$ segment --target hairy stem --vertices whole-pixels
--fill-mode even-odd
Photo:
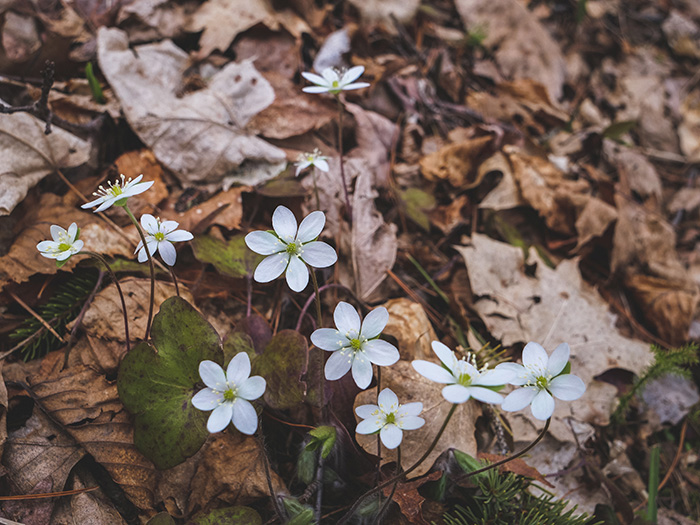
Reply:
[[[173,282],[177,296],[180,297],[180,294],[178,282],[176,276],[174,272],[174,268],[172,266],[168,266],[170,272],[171,278]]]
[[[317,523],[321,524],[321,515],[323,491],[323,466],[324,460],[322,454],[323,447],[319,447],[316,475],[317,489],[315,515]],[[318,359],[319,383],[319,394],[321,406],[321,415],[322,421],[326,421],[327,413],[325,398],[325,378],[323,368],[324,364],[323,351],[317,347]],[[318,282],[314,268],[309,267],[313,284],[316,306],[317,327],[321,327],[322,323],[322,312]]]
[[[388,498],[380,508],[374,522],[375,525],[379,525],[381,522],[383,514],[385,513],[390,504],[398,486],[399,480],[397,479],[394,484]],[[397,459],[396,476],[400,475],[401,469],[401,450],[400,445],[397,449]]]
[[[140,225],[126,203],[123,207],[125,211],[135,226],[138,232],[149,262],[151,283],[150,294],[149,308],[145,333],[144,340],[148,342],[150,332],[153,314],[155,295],[155,272],[153,259],[148,249],[144,233]]]
[[[336,100],[337,98],[339,112],[338,127],[338,146],[340,169],[341,179],[343,187],[345,201],[346,207],[346,211],[350,225],[352,225],[353,219],[353,215],[349,197],[348,188],[346,181],[344,166],[343,149],[343,121],[344,107],[340,97],[336,94]]]

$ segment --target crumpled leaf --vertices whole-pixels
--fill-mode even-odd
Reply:
[[[48,135],[44,133],[46,124],[38,119],[24,112],[18,113],[3,115],[0,119],[0,158],[0,216],[7,215],[24,199],[28,191],[47,175],[58,169],[78,166],[88,161],[90,150],[90,144],[56,126],[52,126],[52,133]],[[1,99],[0,104],[6,104]]]
[[[124,405],[134,416],[134,444],[161,469],[167,469],[177,465],[198,451],[209,435],[205,425],[209,414],[192,407],[191,399],[200,386],[199,363],[207,359],[221,364],[223,356],[219,336],[210,324],[186,301],[178,297],[171,297],[162,304],[160,310],[153,320],[151,336],[152,344],[143,342],[134,347],[123,359],[119,368],[118,381],[119,395]]]
[[[418,429],[404,432],[401,447],[401,464],[405,470],[414,464],[425,452],[427,443],[431,443],[446,417],[452,405],[443,398],[441,392],[442,386],[427,379],[416,372],[408,361],[401,360],[390,367],[385,367],[382,371],[382,389],[389,388],[397,395],[401,404],[419,401],[423,403],[423,411],[420,415],[426,422],[424,426]],[[476,454],[475,422],[481,413],[480,405],[473,399],[458,407],[435,448],[421,465],[408,476],[410,480],[428,472],[437,458],[447,449],[456,448],[472,455]],[[358,393],[353,406],[353,410],[358,406],[369,404],[377,404],[377,389],[375,387]],[[377,442],[376,435],[366,435],[356,434],[357,443],[368,453],[377,455]],[[396,450],[388,450],[382,445],[382,465],[397,461]],[[438,361],[434,356],[431,360]]]
[[[678,129],[681,150],[688,158],[689,162],[700,162],[700,90],[696,89],[688,94],[682,103],[681,111],[682,117],[682,121]]]
[[[240,525],[262,525],[262,519],[256,511],[248,507],[237,506],[218,509],[203,513],[199,513],[186,523],[189,525],[219,525],[224,523],[228,523]]]
[[[422,172],[426,179],[433,181],[443,179],[448,180],[453,187],[464,190],[478,186],[486,173],[475,169],[479,164],[485,154],[489,152],[489,145],[494,140],[492,136],[475,137],[445,146],[421,159],[420,163]]]
[[[201,182],[220,183],[226,175],[229,180],[245,184],[255,184],[272,177],[281,171],[286,159],[281,150],[249,133],[245,127],[252,116],[271,104],[274,99],[274,92],[269,84],[249,61],[228,64],[210,78],[207,87],[178,97],[183,72],[188,66],[188,55],[169,40],[140,46],[131,51],[125,32],[101,27],[98,32],[98,57],[101,69],[121,102],[126,117],[132,128],[146,144],[151,147],[158,160],[172,170],[183,183]]]
[[[550,35],[548,31],[526,7],[516,0],[456,0],[455,5],[468,31],[473,31],[483,27],[486,34],[483,44],[494,51],[494,58],[505,75],[515,78],[531,78],[545,85],[552,99],[560,99],[566,72],[565,61],[559,46]]]
[[[349,3],[359,10],[363,20],[369,24],[383,23],[385,28],[393,32],[395,31],[394,18],[402,23],[407,23],[411,21],[417,12],[420,5],[420,0],[349,0]]]
[[[641,396],[647,406],[653,413],[652,419],[656,419],[654,427],[659,430],[662,424],[667,423],[677,425],[689,413],[693,406],[700,402],[700,396],[697,385],[691,380],[674,374],[667,374],[645,384]]]
[[[389,315],[389,320],[382,333],[396,338],[399,351],[402,359],[408,361],[415,359],[428,359],[434,355],[431,346],[431,342],[438,339],[436,334],[424,310],[421,305],[406,298],[398,298],[389,300],[382,305],[387,308]]]
[[[263,257],[251,251],[244,242],[245,234],[233,236],[228,243],[210,235],[199,235],[194,238],[191,243],[195,256],[199,261],[212,264],[222,274],[235,278],[252,277],[255,268]]]
[[[399,506],[401,512],[411,524],[429,525],[422,515],[422,506],[426,499],[419,493],[418,489],[425,483],[438,480],[444,474],[439,471],[435,471],[420,479],[409,482],[399,482],[393,495],[393,499]],[[392,492],[393,485],[383,489],[384,497],[389,497]]]
[[[576,259],[562,261],[554,270],[548,267],[532,247],[529,252],[528,263],[537,265],[533,276],[525,274],[523,250],[475,233],[470,245],[454,247],[465,259],[474,296],[473,305],[492,335],[508,347],[516,343],[539,342],[551,353],[552,349],[561,342],[568,342],[571,348],[572,373],[581,377],[587,387],[585,395],[574,402],[557,402],[549,433],[558,440],[566,442],[572,439],[570,421],[585,427],[587,423],[606,425],[616,399],[617,389],[609,384],[596,381],[595,377],[612,368],[621,368],[639,374],[652,362],[652,354],[647,344],[622,336],[615,327],[615,316],[608,311],[608,306],[598,293],[582,280]],[[535,438],[542,423],[533,418],[529,409],[507,415],[519,440],[530,440]]]

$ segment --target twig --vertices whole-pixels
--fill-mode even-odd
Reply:
[[[99,289],[102,283],[105,272],[101,270],[99,272],[97,281],[93,289],[84,304],[75,320],[74,325],[69,335],[68,345],[67,346],[64,353],[64,360],[63,369],[67,368],[69,355],[72,348],[76,340],[75,337],[78,329],[88,309]]]
[[[15,294],[11,291],[8,290],[9,295],[29,313],[35,318],[48,330],[60,341],[65,342],[64,338],[59,335],[50,324],[49,324],[37,313],[31,308],[21,299]]]
[[[296,331],[300,331],[303,320],[306,314],[308,309],[314,300],[315,298],[315,292],[313,292],[311,296],[307,299],[301,311],[296,327]],[[354,297],[354,295],[352,291],[346,287],[340,284],[336,284],[325,284],[319,288],[319,293],[327,289],[334,288],[340,288],[346,291]]]

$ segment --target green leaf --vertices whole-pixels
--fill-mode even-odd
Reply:
[[[486,466],[486,464],[468,454],[461,451],[455,449],[453,452],[455,459],[460,467],[467,473],[473,472]],[[475,478],[482,478],[487,476],[488,471],[484,472],[473,477]]]
[[[315,522],[313,510],[310,506],[299,503],[296,499],[290,498],[284,498],[283,503],[286,511],[290,518],[286,525],[311,525]]]
[[[621,137],[633,129],[636,125],[636,121],[632,120],[630,121],[622,121],[613,123],[603,130],[602,135],[604,138],[608,138],[617,141],[621,141]]]
[[[293,408],[303,403],[306,391],[306,383],[300,379],[306,371],[308,350],[307,341],[301,334],[293,330],[282,330],[273,337],[267,345],[263,353],[256,358],[253,364],[254,372],[264,377],[267,383],[264,399],[269,407],[282,410]]]
[[[322,448],[321,454],[324,459],[326,459],[330,453],[336,441],[337,436],[335,427],[329,426],[321,426],[311,430],[309,433],[312,438],[305,448],[308,450],[314,450],[321,446]]]
[[[148,521],[146,525],[175,525],[174,519],[166,512],[160,512]]]
[[[264,258],[249,249],[244,240],[245,236],[241,234],[233,237],[227,242],[221,240],[212,236],[206,235],[196,236],[191,242],[195,257],[202,262],[212,264],[222,274],[235,278],[252,277],[256,266]]]
[[[187,522],[187,525],[262,525],[262,520],[260,516],[253,508],[241,506],[235,506],[215,510],[198,514],[193,518]]]
[[[191,403],[191,398],[201,387],[198,369],[202,360],[211,360],[221,364],[223,356],[219,336],[211,325],[186,301],[178,297],[171,297],[162,303],[159,313],[154,318],[152,328],[152,343],[140,342],[126,355],[120,364],[117,383],[120,398],[129,412],[134,413],[134,442],[138,449],[160,469],[168,469],[181,463],[200,449],[208,435],[206,428],[207,413],[194,408]]]
[[[248,355],[252,363],[257,357],[251,337],[245,333],[233,331],[227,335],[223,343],[223,354],[224,356],[223,363],[227,365],[235,355],[241,352],[246,352]]]
[[[399,192],[399,196],[405,208],[407,216],[424,230],[429,231],[430,227],[430,221],[426,211],[433,209],[436,204],[434,196],[424,191],[417,188],[410,188]]]
[[[105,104],[106,100],[104,96],[102,88],[99,81],[96,77],[93,70],[92,62],[88,62],[85,67],[85,72],[92,95],[93,99],[100,104]]]
[[[307,195],[308,191],[304,188],[299,179],[281,176],[272,180],[271,180],[256,190],[258,194],[272,198],[279,198],[302,197]]]

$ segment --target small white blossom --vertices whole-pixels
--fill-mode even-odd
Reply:
[[[327,92],[336,95],[342,91],[353,90],[371,86],[365,82],[355,82],[364,72],[364,66],[356,66],[346,70],[338,70],[334,68],[327,68],[322,71],[320,76],[314,73],[306,72],[301,73],[304,78],[316,85],[312,86],[304,87],[303,91],[309,93],[322,93]]]
[[[145,235],[147,249],[152,257],[159,250],[163,260],[167,265],[172,266],[175,264],[177,254],[172,242],[190,241],[194,236],[189,232],[185,230],[176,230],[179,224],[174,221],[166,221],[162,222],[149,214],[143,214],[140,221]],[[142,263],[148,260],[146,251],[143,247],[143,242],[140,241],[134,253],[138,253],[138,261]]]
[[[84,209],[91,208],[97,206],[99,207],[93,212],[100,212],[105,210],[114,205],[124,205],[129,197],[142,193],[151,187],[155,181],[140,182],[144,175],[140,175],[132,180],[130,177],[127,181],[123,173],[113,184],[110,180],[108,189],[100,185],[98,191],[92,194],[99,198],[81,206]]]
[[[511,371],[494,369],[490,370],[484,368],[480,370],[464,358],[458,359],[453,351],[439,341],[433,341],[431,347],[441,362],[441,366],[434,363],[422,360],[414,360],[411,365],[418,373],[435,382],[447,384],[442,391],[443,398],[452,403],[464,403],[472,397],[484,403],[500,404],[503,400],[502,395],[487,387],[501,386],[506,384],[514,375]]]
[[[506,370],[512,372],[514,377],[507,382],[511,384],[524,387],[515,390],[508,395],[502,403],[501,408],[506,411],[518,411],[530,404],[533,416],[540,420],[547,420],[552,416],[555,405],[553,396],[561,400],[568,401],[576,400],[582,396],[586,389],[585,385],[579,377],[572,374],[561,374],[569,361],[570,349],[567,343],[559,344],[550,357],[540,344],[530,341],[523,350],[522,357],[522,365],[513,363],[504,363],[497,366],[496,370]]]
[[[389,449],[395,449],[400,445],[403,435],[403,430],[415,430],[426,424],[423,418],[417,417],[423,409],[422,403],[418,402],[400,404],[397,395],[391,390],[385,387],[378,396],[378,406],[372,404],[359,406],[354,410],[358,416],[363,419],[356,427],[357,434],[372,434],[380,431],[380,438],[385,447]]]
[[[84,244],[83,240],[78,240],[79,230],[76,223],[72,223],[67,230],[57,225],[51,225],[50,230],[53,241],[43,241],[37,244],[37,248],[43,257],[54,259],[60,262],[65,261],[73,255],[78,253],[83,248]]]
[[[255,434],[258,423],[257,413],[250,401],[257,399],[263,395],[266,387],[265,379],[260,376],[249,377],[251,370],[250,360],[246,352],[240,352],[232,358],[225,372],[217,363],[207,360],[201,362],[199,366],[200,377],[207,387],[195,394],[191,401],[194,407],[203,411],[213,410],[207,422],[207,428],[210,433],[215,433],[224,430],[230,422],[242,433],[249,435]]]
[[[278,206],[272,216],[273,231],[253,231],[244,238],[247,245],[252,251],[262,255],[268,255],[257,267],[254,274],[255,281],[264,283],[272,281],[286,271],[286,279],[289,286],[295,293],[305,289],[309,280],[309,270],[306,265],[315,268],[324,268],[333,265],[337,260],[337,254],[331,246],[324,242],[316,241],[325,224],[325,213],[316,210],[305,217],[297,229],[297,223],[293,213],[285,206]]]
[[[383,307],[379,307],[371,311],[362,322],[358,313],[350,304],[340,301],[336,307],[334,314],[334,319],[337,329],[321,328],[314,331],[311,336],[312,343],[321,349],[333,352],[325,364],[325,377],[329,380],[337,380],[344,376],[348,371],[352,370],[352,376],[359,388],[364,389],[368,387],[371,382],[373,374],[372,363],[381,366],[388,366],[397,362],[400,356],[398,350],[391,344],[378,338],[387,323],[389,316],[387,309]]]
[[[322,156],[319,149],[317,148],[311,153],[304,153],[299,155],[296,164],[295,162],[296,169],[295,176],[297,176],[305,169],[312,166],[324,172],[329,172],[329,167],[326,156]]]

